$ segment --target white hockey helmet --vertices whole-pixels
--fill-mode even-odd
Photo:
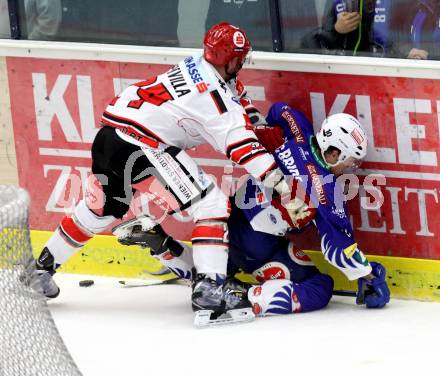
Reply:
[[[325,159],[324,153],[332,146],[340,150],[340,154],[336,163],[332,164],[326,162],[329,166],[333,167],[349,159],[360,162],[366,155],[367,151],[367,138],[364,130],[358,120],[354,117],[345,113],[339,113],[327,117],[322,124],[320,131],[317,133],[316,138],[321,151],[322,157]]]

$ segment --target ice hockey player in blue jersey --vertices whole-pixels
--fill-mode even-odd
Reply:
[[[283,103],[276,103],[271,108],[267,117],[267,122],[259,120],[255,128],[255,132],[260,142],[274,155],[276,162],[286,177],[290,177],[290,193],[287,199],[277,196],[251,177],[231,200],[232,208],[229,220],[229,249],[228,278],[224,290],[234,290],[235,294],[227,294],[228,298],[249,300],[256,315],[269,315],[311,311],[325,307],[332,296],[333,280],[328,276],[319,272],[310,259],[287,238],[286,234],[312,223],[316,226],[321,240],[321,248],[326,260],[344,273],[349,280],[358,280],[358,290],[356,302],[371,308],[380,308],[385,306],[390,297],[385,278],[385,268],[378,263],[369,263],[355,241],[352,228],[347,213],[343,193],[335,179],[346,170],[358,166],[366,155],[367,141],[365,133],[358,121],[348,114],[338,114],[328,117],[323,123],[320,132],[315,136],[312,125],[301,112],[295,110]],[[172,271],[183,278],[191,278],[192,260],[190,247],[181,242],[176,242],[157,225],[150,232],[151,224],[142,225],[142,219],[136,219],[122,226],[125,231],[119,233],[119,240],[125,244],[139,244],[151,247],[153,254]],[[233,276],[239,269],[252,275],[262,284],[250,285],[238,282]]]
[[[272,106],[266,119],[267,123],[256,127],[255,131],[259,139],[274,156],[277,163],[285,175],[293,177],[292,192],[298,199],[296,205],[294,200],[283,206],[276,198],[267,199],[263,197],[272,197],[254,179],[249,179],[243,199],[239,202],[240,191],[235,197],[235,204],[242,207],[241,211],[245,215],[253,229],[263,233],[284,234],[293,229],[302,227],[313,218],[313,223],[316,227],[321,241],[321,249],[327,261],[344,273],[349,280],[358,280],[357,304],[365,304],[369,308],[381,308],[388,303],[390,296],[385,279],[385,268],[377,262],[369,263],[356,242],[349,219],[342,189],[336,181],[336,177],[351,169],[358,167],[367,153],[367,137],[358,120],[347,114],[336,114],[328,117],[323,123],[320,130],[315,136],[312,125],[303,114],[284,103],[277,103]],[[253,205],[243,205],[250,197],[257,197]],[[236,227],[231,219],[230,228]],[[234,233],[230,233],[232,245]],[[264,283],[260,296],[264,295]],[[294,291],[299,290],[298,286],[293,286]],[[263,312],[265,304],[263,300]]]

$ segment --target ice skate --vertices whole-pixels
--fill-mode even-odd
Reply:
[[[53,258],[47,248],[45,247],[37,261],[33,257],[27,263],[25,271],[20,277],[21,281],[28,286],[41,293],[48,298],[55,298],[60,294],[60,290],[53,278],[55,271],[53,262]]]
[[[250,302],[247,299],[247,287],[236,282],[228,281],[224,285],[202,274],[198,274],[193,289],[192,302],[195,315],[194,325],[199,328],[251,321],[255,318]]]

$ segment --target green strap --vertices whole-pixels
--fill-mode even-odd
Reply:
[[[359,48],[362,37],[362,27],[363,9],[363,0],[360,0],[359,6],[360,8],[360,18],[361,16],[360,22],[358,28],[358,39],[353,52],[353,56],[356,56],[358,48]]]

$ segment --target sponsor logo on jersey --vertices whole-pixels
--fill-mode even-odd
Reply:
[[[328,201],[326,195],[322,182],[321,176],[317,173],[316,166],[312,164],[307,164],[306,167],[310,176],[311,177],[315,192],[319,201],[322,205],[327,205]]]
[[[291,175],[297,178],[297,180],[302,181],[299,170],[296,165],[295,161],[292,155],[292,153],[290,149],[286,149],[285,144],[283,144],[280,148],[275,151],[278,157],[284,165]]]
[[[187,83],[179,66],[177,65],[176,65],[167,72],[167,75],[173,88],[175,91],[178,97],[181,97],[191,92]]]
[[[208,86],[207,85],[204,81],[200,73],[196,67],[193,57],[187,57],[184,61],[187,71],[200,94],[208,90]]]
[[[225,93],[227,92],[227,90],[226,83],[222,80],[224,79],[218,78],[218,83],[221,88],[222,88]]]
[[[269,219],[270,217],[271,222],[275,224],[277,223],[277,220],[274,214],[270,214]]]
[[[279,262],[269,262],[253,272],[254,277],[260,282],[271,280],[280,279],[290,279],[290,272],[288,268],[283,264]]]
[[[289,111],[286,110],[282,112],[281,117],[285,119],[287,122],[294,137],[296,142],[299,143],[305,143],[305,139],[303,134],[301,130],[293,116],[291,115]]]
[[[245,44],[245,39],[244,35],[239,31],[236,31],[233,36],[233,42],[237,48],[243,48]]]
[[[356,142],[359,145],[361,145],[364,140],[364,138],[360,132],[355,128],[355,129],[350,133],[352,137]]]
[[[231,97],[232,101],[241,106],[242,106],[242,105],[239,98],[234,96]]]
[[[336,207],[332,209],[332,214],[333,214],[338,217],[342,219],[344,219],[346,216],[345,210],[342,208],[336,208]]]
[[[308,156],[311,154],[309,152],[305,150],[301,147],[298,148],[298,149],[300,153],[303,160],[306,161],[308,160]]]

